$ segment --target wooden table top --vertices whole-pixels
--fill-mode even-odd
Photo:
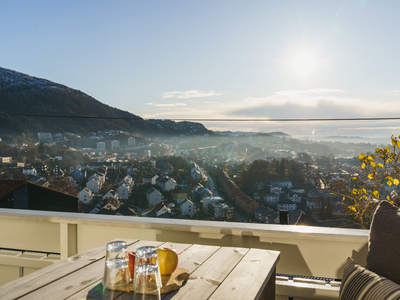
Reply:
[[[273,285],[274,290],[276,265],[279,259],[280,252],[258,249],[241,248],[157,242],[134,240],[126,240],[129,246],[129,250],[133,251],[138,247],[145,246],[168,247],[175,249],[179,254],[179,267],[187,269],[190,274],[189,280],[178,290],[163,295],[162,300],[173,299],[188,299],[192,300],[209,299],[219,300],[228,299],[267,299],[264,292],[265,287]],[[101,282],[104,270],[105,243],[87,251],[76,255],[6,284],[0,286],[0,299],[103,299]],[[122,300],[131,298],[134,293],[114,292],[111,298]]]

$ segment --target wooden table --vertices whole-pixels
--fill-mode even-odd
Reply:
[[[187,269],[190,274],[190,279],[178,290],[163,295],[163,300],[172,299],[188,299],[192,300],[201,299],[228,300],[239,299],[275,299],[275,272],[280,253],[275,251],[257,249],[211,246],[192,244],[180,244],[156,242],[133,240],[127,240],[130,250],[134,250],[138,247],[143,246],[170,247],[175,249],[179,254],[179,267]],[[0,286],[0,299],[103,299],[101,282],[104,270],[105,243],[104,244],[8,283]],[[109,298],[123,300],[131,298],[133,293],[115,292]]]

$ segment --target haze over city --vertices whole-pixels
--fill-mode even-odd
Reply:
[[[70,1],[66,2],[40,1],[6,1],[1,4],[3,13],[0,22],[4,29],[0,34],[2,42],[0,53],[2,67],[51,80],[85,92],[103,103],[128,111],[145,118],[174,119],[214,119],[345,118],[398,117],[400,89],[398,82],[400,67],[398,56],[400,41],[395,38],[400,21],[397,15],[400,5],[398,1],[373,2],[365,1],[215,1],[153,1],[149,2],[129,1]],[[399,134],[399,121],[315,122],[201,122],[211,130],[280,131],[296,136],[316,137],[321,135],[382,136],[389,140],[390,134]]]

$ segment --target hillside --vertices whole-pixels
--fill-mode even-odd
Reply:
[[[0,133],[55,132],[88,132],[100,130],[112,129],[138,133],[161,134],[203,134],[209,132],[202,124],[198,123],[155,120],[148,121],[128,112],[105,105],[92,97],[82,92],[51,81],[34,77],[8,69],[0,68]]]

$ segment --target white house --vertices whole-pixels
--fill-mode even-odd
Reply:
[[[175,180],[170,178],[166,176],[158,179],[156,185],[160,187],[162,191],[170,191],[174,190],[177,186],[177,184]]]
[[[134,183],[134,181],[131,176],[128,175],[124,177],[124,179],[119,182],[118,185],[121,185],[122,183],[126,183],[128,186],[133,187]]]
[[[193,216],[194,214],[194,203],[189,200],[184,200],[184,201],[180,203],[181,213],[181,215],[186,216],[184,215],[189,215]]]
[[[284,187],[289,188],[289,189],[293,187],[292,182],[288,180],[273,180],[275,181],[271,181],[271,186],[278,186],[283,188]]]
[[[157,217],[163,214],[167,213],[171,213],[171,210],[168,205],[163,203],[162,201],[161,203],[157,204],[154,209],[155,209],[155,212]]]
[[[277,194],[278,196],[280,193],[284,193],[282,191],[282,187],[278,186],[275,186],[271,185],[270,188],[270,192],[273,193]]]
[[[86,187],[78,193],[78,198],[80,203],[81,202],[85,204],[90,204],[92,201],[94,196],[92,192],[89,188]]]
[[[124,183],[122,183],[122,184],[118,186],[117,191],[118,194],[120,199],[124,199],[125,200],[129,199],[131,192],[131,188],[128,184]]]
[[[289,198],[292,202],[296,203],[300,203],[302,199],[302,198],[299,194],[295,193],[289,193]]]
[[[153,174],[147,174],[143,176],[142,180],[143,184],[147,184],[156,185],[157,178],[160,176]]]
[[[264,197],[264,202],[271,203],[275,203],[279,202],[279,195],[275,194],[276,193],[272,193],[270,194],[266,194]]]
[[[100,177],[96,174],[92,176],[91,176],[87,183],[86,182],[86,187],[92,191],[92,192],[97,193],[100,191],[103,184],[103,183]]]
[[[202,175],[200,171],[196,170],[195,170],[191,172],[191,175],[192,179],[196,181],[196,180],[200,180],[202,179]]]
[[[22,171],[22,172],[24,175],[28,175],[37,176],[37,171],[33,166],[29,165],[27,165]]]
[[[220,203],[210,203],[208,206],[208,210],[209,214],[213,216],[215,218],[226,218],[228,221],[233,211],[233,208],[229,207],[226,203],[218,202]]]
[[[118,193],[112,190],[108,190],[110,191],[106,191],[102,196],[102,200],[106,200],[111,198],[114,199],[118,200],[119,198]]]
[[[282,210],[286,210],[290,211],[291,210],[295,210],[297,208],[297,204],[293,203],[291,200],[287,199],[282,199],[284,200],[279,201],[279,203],[277,203],[277,209],[278,211]]]
[[[152,205],[157,204],[162,202],[162,196],[161,192],[156,189],[152,187],[146,193],[147,203],[148,201],[149,206]]]

